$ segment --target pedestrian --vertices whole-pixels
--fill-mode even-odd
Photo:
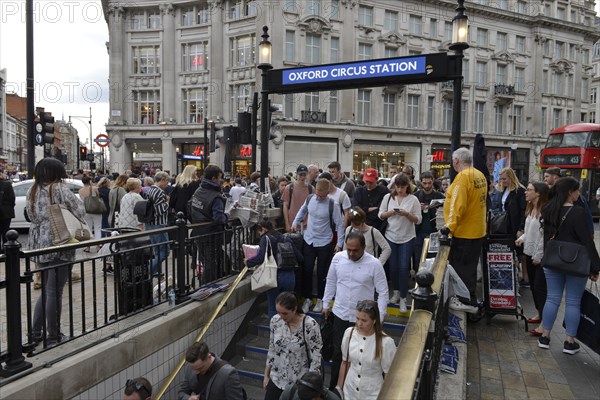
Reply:
[[[11,220],[15,217],[15,210],[16,199],[11,180],[7,178],[6,174],[2,171],[0,171],[0,235],[1,239],[0,243],[1,247],[0,252],[4,253],[4,245],[7,241],[6,234],[10,227]]]
[[[100,197],[105,205],[106,211],[102,215],[102,226],[101,224],[102,230],[110,228],[109,222],[110,204],[109,200],[110,186],[110,180],[106,177],[102,177],[98,183],[98,192]],[[103,231],[102,234],[103,237],[109,236],[108,232]]]
[[[169,200],[164,191],[168,184],[169,180],[169,175],[165,172],[157,172],[153,180],[154,184],[149,189],[146,194],[146,198],[151,201],[154,208],[154,216],[152,221],[144,225],[147,231],[165,228],[168,224],[168,202]],[[161,232],[150,235],[150,239],[153,245],[154,253],[154,257],[151,264],[151,270],[152,274],[160,279],[163,274],[161,266],[163,261],[168,257],[169,249],[167,232]]]
[[[544,248],[547,249],[548,241],[552,238],[563,241],[577,243],[587,248],[591,261],[591,269],[588,277],[593,281],[597,281],[600,267],[600,258],[589,230],[582,227],[582,220],[585,220],[585,209],[573,205],[579,197],[580,183],[572,177],[565,177],[556,180],[550,192],[550,200],[541,211],[541,225],[544,233]],[[577,333],[580,319],[580,305],[588,276],[583,277],[566,274],[552,268],[552,265],[543,265],[547,286],[547,296],[542,315],[542,324],[543,332],[538,341],[538,346],[548,350],[550,346],[550,334],[556,319],[559,307],[562,301],[564,291],[565,303],[565,314],[564,318],[566,337],[563,347],[563,352],[567,354],[575,354],[580,350],[580,346],[574,339]]]
[[[53,246],[49,214],[50,204],[62,204],[76,217],[83,220],[85,213],[83,202],[77,198],[63,181],[67,176],[64,165],[61,161],[51,157],[41,159],[36,165],[34,171],[35,181],[27,193],[26,202],[26,211],[31,220],[28,238],[29,250],[42,249]],[[75,256],[75,250],[63,250],[33,257],[42,273],[43,290],[35,305],[32,330],[33,340],[38,343],[44,340],[43,333],[43,327],[46,323],[46,346],[56,345],[67,338],[60,331],[60,322],[63,290],[70,274]]]
[[[408,291],[408,285],[410,265],[415,243],[415,225],[421,223],[422,217],[419,201],[411,192],[411,183],[409,177],[403,173],[399,173],[394,180],[392,191],[383,198],[379,211],[379,218],[389,221],[384,235],[391,248],[391,256],[389,262],[392,285],[394,292],[389,302],[399,304],[400,312],[405,313],[407,309],[406,299]]]
[[[142,188],[140,180],[136,178],[128,178],[126,185],[127,192],[121,200],[121,210],[118,217],[118,228],[131,228],[143,230],[145,228],[144,224],[139,221],[138,217],[134,212],[135,204],[140,201],[144,200],[142,196],[141,197]]]
[[[313,372],[307,372],[298,379],[295,383],[288,385],[281,395],[280,400],[341,400],[338,395],[324,387],[323,386],[323,379],[319,373]]]
[[[341,172],[341,164],[337,161],[332,161],[328,166],[328,172],[332,175],[333,179],[333,184],[337,187],[345,191],[348,195],[351,200],[353,199],[354,193],[356,189],[355,185],[345,174]]]
[[[86,207],[85,221],[90,229],[94,239],[100,239],[102,236],[101,228],[102,220],[102,213]],[[83,186],[78,192],[82,201],[86,204],[86,199],[90,197],[96,197],[99,199],[100,195],[97,187],[92,184],[92,179],[87,175],[82,177]],[[86,252],[90,252],[90,247],[87,247],[82,251]],[[96,251],[100,249],[98,245]]]
[[[270,328],[269,347],[263,382],[263,387],[266,391],[265,400],[275,400],[279,399],[284,389],[293,383],[307,372],[319,372],[321,367],[321,355],[322,341],[319,324],[311,317],[303,313],[296,295],[290,292],[284,292],[277,295],[276,304],[277,314],[270,321]]]
[[[338,392],[343,393],[343,400],[362,400],[377,399],[379,392],[396,352],[396,346],[393,339],[385,334],[382,329],[382,325],[377,302],[370,300],[360,300],[356,306],[356,325],[345,330],[341,346],[342,356],[342,362],[336,388]]]
[[[109,223],[110,227],[115,227],[116,216],[120,210],[120,202],[122,198],[126,193],[125,186],[129,175],[121,174],[116,179],[109,193],[109,202],[110,210],[108,218]]]
[[[125,388],[122,400],[151,400],[152,392],[152,386],[146,378],[142,377],[131,379],[127,379]]]
[[[334,389],[338,382],[338,376],[342,359],[341,346],[344,333],[347,328],[353,326],[356,320],[355,310],[358,299],[373,299],[376,291],[379,314],[382,322],[386,313],[389,293],[385,273],[381,264],[377,259],[365,251],[366,243],[364,235],[359,232],[350,232],[347,236],[345,242],[346,250],[335,255],[328,271],[322,313],[326,319],[330,314],[330,303],[335,296],[335,300],[332,311],[333,317],[333,351],[330,390]]]
[[[474,313],[478,311],[478,300],[476,295],[477,275],[477,268],[481,254],[483,239],[486,233],[486,214],[487,180],[481,172],[472,166],[472,152],[465,148],[459,148],[452,155],[452,164],[457,174],[447,191],[444,206],[444,216],[446,225],[452,236],[451,248],[449,256],[449,261],[469,290],[470,299],[454,297],[450,299],[450,309]]]
[[[374,168],[366,168],[363,179],[365,183],[365,186],[359,187],[356,190],[351,204],[356,207],[360,207],[366,215],[365,223],[379,230],[383,222],[378,215],[380,205],[385,195],[390,192],[386,185],[381,185],[377,184],[378,178],[378,171]]]
[[[242,400],[246,397],[241,385],[238,371],[228,363],[209,351],[208,345],[204,342],[195,342],[186,350],[185,359],[188,365],[185,369],[183,379],[180,381],[178,391],[178,400]]]
[[[319,176],[320,172],[316,164],[310,164],[308,167],[307,183],[312,186],[314,187],[316,185],[318,174]]]
[[[543,252],[543,236],[540,224],[540,217],[541,211],[548,201],[549,197],[549,187],[543,182],[532,182],[527,186],[526,193],[527,208],[525,213],[526,217],[524,232],[514,243],[518,246],[522,246],[525,257],[525,262],[528,274],[535,307],[537,313],[534,317],[528,318],[528,323],[540,323],[547,294],[547,288],[545,275],[541,263]],[[541,336],[542,332],[541,324],[535,329],[528,330],[534,336]]]
[[[280,209],[281,215],[277,218],[276,223],[277,227],[285,227],[285,222],[283,214],[284,210],[283,195],[285,189],[289,183],[288,179],[284,176],[285,177],[280,177],[277,181],[277,190],[274,192],[273,197],[274,207]]]
[[[348,217],[351,206],[351,202],[349,197],[345,191],[338,188],[333,184],[333,179],[330,173],[324,172],[318,176],[318,180],[324,179],[330,182],[330,186],[328,195],[340,209],[344,220],[344,229],[348,222]]]
[[[364,211],[359,207],[351,207],[349,214],[349,218],[350,226],[347,227],[345,231],[345,237],[347,237],[350,232],[359,232],[363,234],[366,244],[365,251],[378,259],[382,265],[385,265],[391,254],[391,247],[379,230],[365,223],[366,217]],[[344,243],[344,250],[346,249],[345,242]]]
[[[195,165],[187,165],[179,175],[175,178],[175,184],[171,193],[169,202],[170,216],[176,216],[178,212],[182,212],[186,218],[190,218],[187,214],[187,206],[188,202],[200,185],[200,181],[196,173],[197,169]]]
[[[292,228],[292,224],[298,212],[303,205],[307,197],[314,192],[314,188],[307,183],[308,168],[305,165],[299,164],[296,171],[297,178],[295,182],[288,184],[284,191],[282,196],[283,200],[283,214],[286,228],[286,232],[291,232]],[[306,225],[306,219],[303,222],[303,229]]]
[[[231,198],[234,203],[238,203],[241,195],[246,191],[246,187],[242,186],[242,181],[240,178],[236,178],[234,182],[236,184],[231,188],[230,192]]]

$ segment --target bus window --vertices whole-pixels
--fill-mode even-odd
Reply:
[[[586,140],[590,132],[574,132],[576,133],[556,134],[550,135],[547,142],[546,148],[563,148],[576,147],[585,148]]]
[[[596,131],[591,133],[589,147],[598,148],[600,148],[600,131]]]

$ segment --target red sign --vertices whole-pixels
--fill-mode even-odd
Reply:
[[[242,145],[240,149],[239,156],[242,157],[252,157],[252,146],[250,145]]]
[[[193,150],[192,155],[197,156],[203,156],[204,154],[204,150],[203,146],[199,145]]]
[[[111,140],[108,135],[104,134],[98,134],[94,140],[94,142],[100,147],[106,147],[110,144]]]

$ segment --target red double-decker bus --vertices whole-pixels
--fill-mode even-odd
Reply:
[[[596,193],[600,185],[600,124],[584,123],[577,123],[560,127],[550,132],[544,149],[541,154],[541,165],[543,169],[554,167],[560,168],[562,176],[572,176],[581,182],[581,193],[589,202],[596,217],[600,213]]]

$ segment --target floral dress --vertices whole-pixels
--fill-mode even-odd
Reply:
[[[299,323],[298,328],[295,332],[291,332],[287,323],[277,314],[270,321],[270,340],[267,358],[267,366],[271,366],[270,379],[279,389],[283,390],[302,376],[305,372],[318,372],[321,365],[321,356],[322,340],[318,323],[311,316],[303,316],[304,320]],[[310,361],[307,357],[307,345],[310,356]]]

